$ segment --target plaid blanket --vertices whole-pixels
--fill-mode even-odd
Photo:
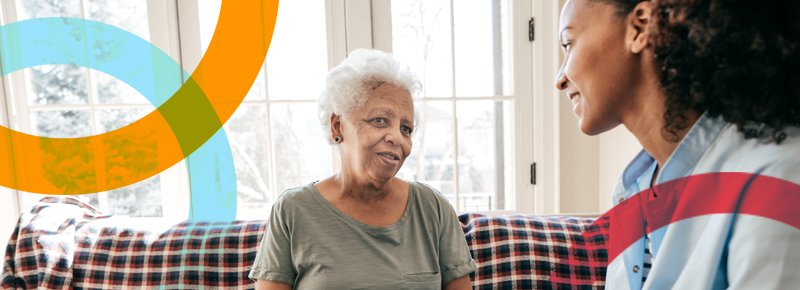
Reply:
[[[247,276],[265,230],[266,221],[204,222],[148,223],[144,220],[104,215],[94,208],[70,197],[46,197],[29,211],[22,214],[7,247],[0,285],[0,289],[58,288],[63,289],[101,289],[124,288],[153,289],[253,289],[254,284]],[[493,216],[478,214],[464,214],[459,217],[470,249],[479,269],[471,275],[475,289],[603,289],[607,260],[606,246],[608,222],[592,225],[593,219],[534,216]]]
[[[32,288],[61,289],[106,289],[119,288],[174,289],[196,289],[201,288],[224,289],[254,288],[253,280],[246,278],[265,229],[265,221],[205,222],[190,222],[149,224],[143,220],[104,215],[92,207],[69,197],[46,197],[29,211],[22,214],[16,229],[7,246],[0,289],[28,289]]]
[[[608,239],[608,220],[604,218],[595,224],[595,219],[545,216],[494,216],[479,214],[462,214],[460,218],[470,250],[479,268],[471,275],[474,289],[604,289],[604,284],[608,259],[605,243]]]

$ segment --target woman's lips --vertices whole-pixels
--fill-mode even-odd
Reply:
[[[580,97],[580,93],[574,93],[569,95],[569,100],[573,102],[572,103],[573,106],[578,103],[578,98]]]
[[[388,165],[395,166],[399,164],[399,161],[396,156],[388,155],[389,154],[378,153],[377,155]]]
[[[580,100],[580,95],[579,93],[576,93],[569,95],[569,97],[573,105],[573,106],[577,105],[577,104]]]
[[[577,106],[580,101],[580,94],[578,93],[572,93],[574,94],[570,94],[569,97],[573,105],[573,112],[577,117]]]

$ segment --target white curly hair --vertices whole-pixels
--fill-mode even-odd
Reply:
[[[377,50],[356,49],[351,52],[347,58],[329,72],[326,77],[324,90],[317,101],[318,107],[318,118],[322,128],[323,138],[331,145],[336,145],[330,133],[331,119],[332,114],[336,114],[344,118],[366,102],[369,90],[375,83],[389,83],[408,91],[415,102],[417,93],[421,90],[421,84],[416,76],[411,72],[409,67],[395,60],[390,53]],[[419,114],[415,107],[414,112],[414,128],[419,124]]]

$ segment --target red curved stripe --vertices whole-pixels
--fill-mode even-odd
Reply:
[[[800,203],[800,185],[781,179],[757,174],[724,172],[695,175],[663,183],[655,187],[658,198],[649,198],[653,194],[649,188],[620,203],[598,219],[595,223],[609,222],[608,261],[611,262],[627,248],[645,235],[644,222],[647,220],[649,232],[679,221],[694,217],[711,214],[739,213],[758,216],[782,222],[800,229],[800,212],[797,207]]]

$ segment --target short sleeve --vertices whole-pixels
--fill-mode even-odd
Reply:
[[[277,202],[273,205],[264,236],[258,250],[255,261],[249,275],[250,279],[268,280],[293,285],[297,274],[292,263],[291,244],[291,237],[289,229],[284,219],[284,214],[281,202]]]
[[[455,212],[450,204],[445,200],[441,207],[441,225],[440,238],[439,261],[441,272],[442,285],[473,272],[477,269],[477,266],[472,258],[460,223]]]

